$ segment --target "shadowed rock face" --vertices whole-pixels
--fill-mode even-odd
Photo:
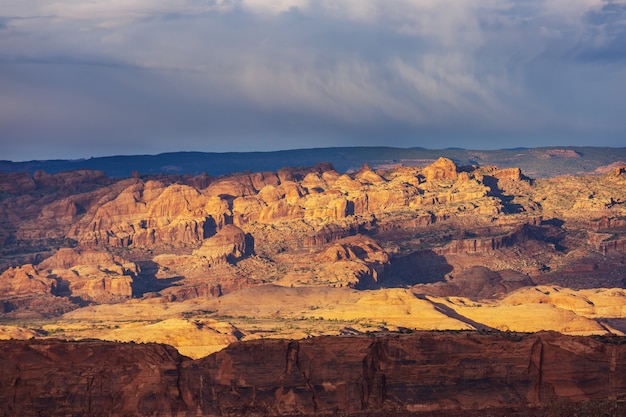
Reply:
[[[414,285],[412,288],[415,293],[420,293],[441,296],[465,296],[469,298],[482,299],[496,298],[504,295],[516,289],[533,285],[532,280],[527,276],[514,271],[508,270],[496,272],[480,266],[474,266],[463,271],[451,280],[429,284]]]
[[[626,345],[547,332],[529,335],[458,333],[419,333],[410,335],[391,335],[375,337],[324,337],[300,341],[262,340],[234,344],[222,351],[196,361],[181,356],[169,346],[150,344],[119,344],[106,342],[14,341],[0,342],[0,415],[64,415],[119,416],[131,415],[194,416],[255,415],[259,416],[382,413],[413,415],[436,411],[438,416],[452,416],[463,411],[469,414],[487,408],[516,410],[516,416],[536,415],[531,407],[543,407],[557,400],[568,402],[593,401],[622,401],[626,395]]]
[[[7,341],[2,343],[2,354],[0,358],[0,416],[27,416],[46,415],[50,416],[81,415],[99,416],[150,415],[157,412],[163,415],[173,415],[175,411],[185,409],[176,386],[179,364],[184,360],[173,347],[154,344],[142,345],[95,342],[70,343],[50,340],[25,342]]]

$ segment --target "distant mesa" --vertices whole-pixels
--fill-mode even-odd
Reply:
[[[160,170],[164,172],[174,173],[177,172],[184,172],[184,168],[182,166],[176,165],[165,165],[160,167]]]
[[[239,152],[223,153],[177,152],[154,155],[119,156],[101,157],[78,160],[60,160],[20,162],[0,161],[0,172],[28,172],[32,175],[38,169],[52,174],[80,169],[99,170],[114,178],[130,177],[133,171],[141,175],[176,174],[197,176],[204,172],[210,176],[216,176],[246,172],[275,172],[285,166],[309,166],[317,161],[326,161],[332,164],[338,172],[356,172],[365,162],[374,168],[389,167],[399,164],[414,165],[433,160],[441,156],[451,159],[461,166],[469,164],[474,160],[501,167],[519,167],[530,176],[538,178],[577,173],[583,168],[587,172],[592,172],[597,168],[611,163],[618,159],[626,160],[626,148],[575,148],[569,147],[557,148],[539,148],[521,148],[479,151],[456,148],[438,150],[416,147],[407,149],[384,147],[327,148],[255,153]],[[574,167],[566,161],[577,157],[581,163]],[[480,153],[481,157],[476,160],[475,153]]]
[[[619,175],[626,167],[626,162],[620,160],[605,166],[603,166],[596,168],[594,172],[598,174],[607,174],[612,172],[615,174]]]
[[[549,157],[564,158],[581,158],[582,155],[580,153],[570,149],[551,149],[545,151],[545,154],[549,156]]]

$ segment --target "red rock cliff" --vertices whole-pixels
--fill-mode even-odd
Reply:
[[[534,415],[531,407],[553,404],[555,400],[568,402],[591,401],[623,401],[626,396],[626,345],[588,338],[563,336],[552,332],[526,335],[459,333],[421,333],[372,337],[324,337],[299,341],[261,340],[234,344],[222,351],[196,361],[181,357],[170,347],[159,345],[118,344],[107,342],[62,342],[50,340],[0,342],[0,416],[64,415],[119,416],[131,415],[196,416],[254,415],[258,416],[356,414],[382,415],[391,412],[401,415],[421,415],[436,411],[438,416],[470,415],[484,408],[515,409],[518,416]]]

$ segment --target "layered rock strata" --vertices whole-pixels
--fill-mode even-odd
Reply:
[[[47,416],[85,415],[102,416],[152,415],[165,416],[193,416],[370,415],[436,415],[440,416],[469,415],[505,409],[518,416],[538,415],[537,411],[558,401],[564,404],[593,401],[614,404],[615,410],[626,397],[626,348],[619,339],[605,341],[547,333],[523,335],[509,334],[429,333],[367,337],[324,337],[299,341],[266,340],[238,343],[205,358],[193,361],[180,355],[171,347],[153,344],[120,344],[104,342],[0,341],[3,354],[0,358],[0,415]]]

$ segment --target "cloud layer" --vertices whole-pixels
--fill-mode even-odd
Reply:
[[[98,0],[24,1],[0,0],[0,139],[2,159],[69,158],[116,154],[153,153],[175,150],[228,151],[347,145],[378,145],[483,148],[564,144],[626,146],[626,10],[626,1],[591,0],[259,0]]]

